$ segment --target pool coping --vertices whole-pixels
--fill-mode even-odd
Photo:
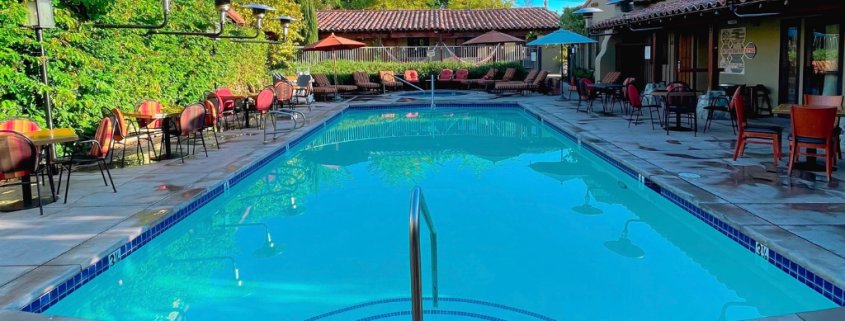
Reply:
[[[543,125],[565,137],[608,163],[701,220],[748,250],[757,254],[768,262],[827,298],[839,306],[844,306],[842,295],[843,281],[840,276],[831,274],[792,254],[779,244],[775,243],[737,223],[719,210],[707,206],[700,201],[700,195],[690,193],[661,177],[649,173],[649,166],[656,167],[604,140],[579,134],[577,130],[565,127],[575,127],[551,115],[542,117],[548,113],[517,102],[477,103],[462,104],[438,103],[440,108],[518,108],[539,121]],[[290,141],[280,144],[277,148],[231,173],[221,180],[142,227],[142,233],[125,244],[114,244],[101,253],[108,253],[93,264],[77,273],[70,271],[54,278],[44,291],[32,291],[33,300],[20,307],[12,308],[25,312],[41,313],[103,272],[211,201],[235,186],[256,171],[327,127],[348,112],[358,110],[397,109],[428,109],[431,105],[423,103],[359,103],[347,104],[343,103],[316,117],[319,121],[291,136]]]

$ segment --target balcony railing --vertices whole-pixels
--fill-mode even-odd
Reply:
[[[364,62],[411,62],[434,61],[461,61],[469,63],[497,62],[520,62],[527,59],[527,52],[524,45],[516,44],[507,44],[496,46],[440,46],[416,47],[404,46],[382,47],[366,47],[354,49],[336,51],[337,59]],[[296,55],[297,63],[314,64],[324,61],[332,61],[332,52],[320,52],[314,51],[304,52],[300,50]]]

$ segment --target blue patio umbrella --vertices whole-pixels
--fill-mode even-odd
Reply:
[[[563,45],[586,44],[597,43],[597,41],[582,35],[563,29],[559,29],[559,30],[528,43],[528,45],[534,45],[538,46],[545,45],[561,45],[561,56],[563,56]],[[572,64],[572,56],[570,56],[567,61],[570,67],[569,70],[571,71]],[[563,85],[561,85],[561,100],[569,100],[564,98]],[[561,65],[561,77],[563,74],[563,65]],[[560,81],[564,81],[562,77]],[[572,52],[573,56],[574,52]]]

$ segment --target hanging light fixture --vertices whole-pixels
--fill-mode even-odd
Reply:
[[[747,18],[762,17],[780,15],[780,13],[778,12],[765,13],[749,14],[741,14],[737,12],[737,7],[740,1],[736,0],[727,0],[731,12],[736,16],[740,18]],[[762,7],[762,2],[761,4],[761,9]]]
[[[281,41],[266,41],[244,40],[234,40],[231,42],[243,43],[266,44],[285,44],[289,31],[290,23],[298,20],[294,18],[289,16],[279,16],[281,17],[271,18],[274,20],[278,20],[282,24],[283,28],[283,37]]]
[[[164,18],[162,23],[158,25],[136,25],[106,24],[95,24],[94,26],[95,28],[110,29],[161,29],[167,25],[168,21],[169,14],[171,10],[171,0],[162,0],[162,4],[163,14]]]
[[[184,32],[162,31],[150,30],[147,35],[153,35],[157,34],[162,35],[173,35],[196,36],[205,36],[214,38],[218,38],[224,32],[227,12],[231,9],[231,0],[215,0],[215,4],[218,9],[220,13],[219,27],[216,31],[210,32]]]
[[[254,39],[261,35],[262,21],[266,15],[267,11],[275,11],[276,9],[272,7],[266,5],[260,4],[250,4],[248,5],[240,6],[243,8],[252,9],[253,15],[255,15],[257,19],[256,24],[256,34],[253,36],[220,36],[215,38],[228,39]]]

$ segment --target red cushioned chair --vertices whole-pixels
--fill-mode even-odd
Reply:
[[[744,114],[745,112],[745,101],[743,96],[737,95],[734,101],[734,108],[736,112],[738,123],[738,131],[739,133],[734,156],[734,162],[739,157],[743,156],[745,148],[747,144],[760,144],[773,146],[773,158],[774,166],[777,166],[778,160],[782,158],[781,144],[783,128],[778,126],[758,125],[752,125],[748,124]]]
[[[648,108],[649,110],[653,130],[655,130],[653,113],[657,110],[658,116],[658,120],[660,120],[660,108],[662,107],[647,96],[641,96],[634,85],[628,85],[625,91],[630,103],[632,109],[628,127],[629,129],[632,123],[637,124],[643,108]],[[636,119],[634,119],[634,113],[636,113]]]
[[[832,106],[836,107],[841,110],[843,107],[843,96],[828,96],[808,95],[804,96],[805,101],[805,105],[820,106]],[[840,160],[843,158],[841,150],[840,136],[842,132],[840,125],[840,120],[837,116],[835,123],[834,144],[835,152]]]
[[[256,99],[255,109],[259,116],[259,122],[260,126],[264,126],[264,121],[267,114],[272,108],[274,103],[274,98],[275,94],[273,90],[268,87],[260,92]]]
[[[836,160],[834,132],[834,128],[837,111],[837,107],[833,106],[823,107],[807,107],[791,106],[791,133],[789,145],[790,149],[788,171],[788,175],[791,175],[794,163],[800,155],[807,156],[821,156],[825,157],[827,180],[831,180],[832,171],[833,165]],[[807,148],[822,149],[826,151],[823,155],[817,152],[802,152],[801,148]]]
[[[204,130],[208,129],[212,131],[218,149],[220,149],[220,146],[218,138],[216,134],[217,130],[218,116],[216,107],[213,102],[209,100],[204,100],[203,104],[206,109],[206,116],[204,124]]]
[[[419,86],[420,81],[419,78],[418,71],[411,69],[404,71],[404,80],[409,83]]]
[[[171,133],[172,137],[177,137],[177,146],[180,151],[182,162],[184,163],[184,153],[182,149],[182,138],[185,137],[188,151],[190,151],[190,145],[192,140],[194,144],[194,153],[195,155],[197,144],[197,140],[201,141],[205,153],[208,158],[207,148],[202,133],[206,120],[206,108],[203,104],[197,103],[193,103],[183,109],[176,123],[176,128]]]
[[[452,84],[458,84],[453,87],[458,87],[464,81],[468,80],[469,71],[466,69],[459,69],[455,72],[455,76],[452,80]]]
[[[117,192],[110,173],[106,159],[108,155],[111,151],[112,141],[114,137],[114,127],[115,121],[110,117],[102,119],[93,139],[75,142],[72,149],[70,156],[59,159],[56,162],[60,168],[58,190],[62,189],[61,188],[63,172],[66,168],[68,172],[65,193],[64,203],[67,203],[68,191],[69,191],[71,174],[74,167],[89,166],[96,164],[99,168],[105,184],[107,186],[111,185],[115,193]],[[86,154],[81,148],[85,145],[92,145]],[[108,174],[108,182],[106,179],[106,174]]]
[[[453,74],[453,70],[449,69],[442,69],[439,74],[437,80],[438,84],[445,85],[447,85],[451,83],[452,78]]]
[[[136,154],[143,165],[143,150],[141,146],[141,140],[143,139],[147,142],[148,150],[152,151],[154,155],[154,159],[158,157],[156,153],[154,143],[149,132],[142,132],[136,129],[131,129],[132,123],[127,122],[122,112],[119,108],[113,108],[110,112],[116,122],[114,128],[114,132],[111,149],[113,150],[116,144],[122,145],[121,167],[125,167],[125,155],[127,147],[127,140],[130,138],[136,138]],[[109,162],[113,162],[114,154],[116,153],[112,153],[111,158]]]
[[[292,85],[284,81],[283,81],[276,84],[274,88],[275,95],[276,99],[276,108],[280,109],[285,108],[285,103],[292,107],[293,89]]]
[[[4,155],[0,163],[0,181],[3,181],[30,176],[34,177],[37,191],[39,210],[41,215],[43,215],[43,204],[40,196],[39,167],[39,153],[33,142],[26,136],[20,132],[9,130],[0,130],[0,153]],[[31,182],[21,182],[11,183],[7,182],[0,185],[0,187],[6,186],[31,184]]]

